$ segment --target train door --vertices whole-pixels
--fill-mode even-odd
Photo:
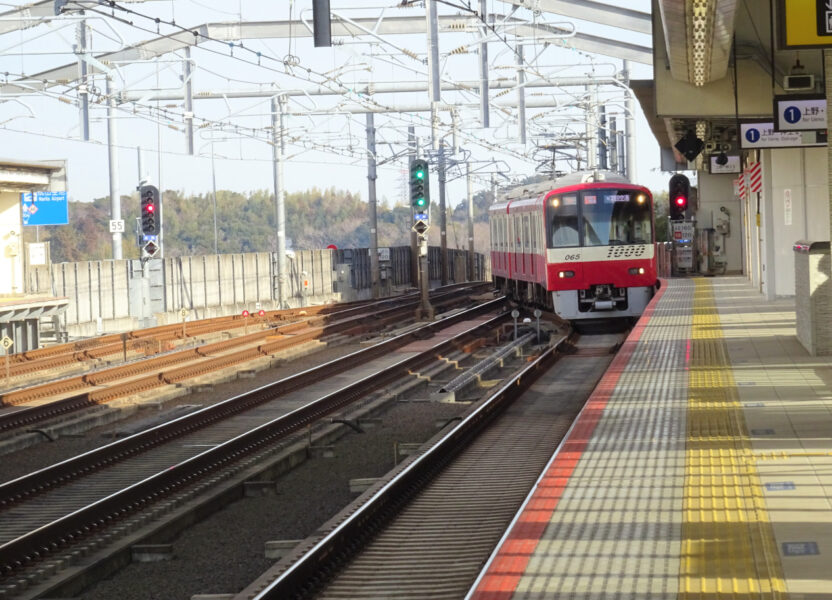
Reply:
[[[515,273],[519,273],[522,267],[521,264],[522,256],[520,248],[520,215],[514,215],[511,220],[511,230],[512,228],[511,244],[512,268]]]
[[[529,276],[533,273],[532,258],[531,225],[530,227],[531,215],[526,213],[523,217],[524,245],[524,274]]]
[[[536,255],[538,251],[537,244],[537,223],[538,215],[535,213],[530,213],[530,251],[529,255],[530,261],[530,272],[533,278],[536,279]]]

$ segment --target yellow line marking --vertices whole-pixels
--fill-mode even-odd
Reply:
[[[687,420],[686,467],[683,508],[681,578],[678,598],[682,600],[729,599],[743,600],[782,599],[787,597],[776,543],[766,507],[731,367],[728,361],[710,281],[695,279],[693,330],[689,351],[689,388]]]

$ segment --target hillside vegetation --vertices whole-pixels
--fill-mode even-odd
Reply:
[[[312,190],[286,195],[286,223],[287,247],[297,250],[319,249],[333,243],[340,248],[368,247],[370,243],[369,211],[367,203],[351,192],[332,189]],[[263,252],[276,250],[275,210],[273,196],[266,191],[257,191],[246,194],[227,191],[217,191],[217,244],[219,253]],[[41,226],[38,233],[40,241],[49,241],[52,262],[69,262],[112,258],[109,228],[109,198],[100,198],[90,202],[69,202],[69,226]],[[164,246],[166,257],[208,254],[214,253],[214,214],[211,194],[187,196],[180,192],[167,190],[163,196]],[[389,207],[379,203],[377,210],[380,246],[410,245],[410,207],[402,205]],[[123,237],[123,256],[135,259],[139,254],[135,233],[139,207],[138,195],[122,196],[121,208],[126,231]],[[467,244],[466,207],[461,203],[455,211],[448,210],[448,246],[464,248]],[[486,251],[488,244],[487,207],[492,199],[481,192],[475,198],[475,244],[478,252]],[[435,203],[432,207],[433,225],[430,231],[430,243],[438,246],[438,208]],[[25,227],[25,241],[35,241],[35,227]]]

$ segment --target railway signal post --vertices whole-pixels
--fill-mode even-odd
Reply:
[[[674,274],[682,274],[694,270],[694,237],[695,233],[694,222],[687,220],[687,212],[690,205],[691,189],[689,178],[682,174],[676,174],[669,180],[669,217],[673,240],[673,256],[672,265]]]
[[[421,299],[421,303],[416,312],[417,320],[421,319],[434,320],[434,310],[429,301],[429,278],[427,232],[430,226],[430,195],[429,164],[423,159],[414,159],[410,166],[410,195],[413,218],[412,230],[417,234],[419,250],[419,260]]]
[[[151,185],[141,185],[140,190],[140,239],[141,257],[143,261],[156,257],[160,250],[159,239],[161,228],[161,202],[158,187]]]

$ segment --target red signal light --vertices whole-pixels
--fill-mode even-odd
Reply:
[[[675,198],[675,202],[677,206],[681,207],[685,205],[686,203],[686,198],[683,196],[679,196]]]
[[[154,212],[155,209],[153,204],[148,204],[146,207],[147,212]]]
[[[248,317],[250,316],[250,312],[247,310],[243,310],[242,312],[242,316],[244,317]]]

